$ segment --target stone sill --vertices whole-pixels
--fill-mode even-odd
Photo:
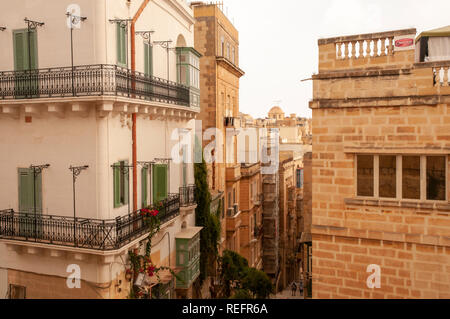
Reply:
[[[388,207],[393,207],[413,209],[427,210],[438,211],[441,213],[447,213],[450,217],[450,203],[444,201],[440,202],[436,201],[424,201],[402,200],[377,199],[355,198],[345,198],[344,201],[346,205],[363,206]]]

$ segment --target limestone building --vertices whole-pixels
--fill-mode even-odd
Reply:
[[[0,298],[127,298],[133,283],[126,273],[131,268],[128,251],[141,252],[145,249],[148,230],[139,209],[160,204],[161,231],[153,238],[152,261],[157,266],[167,266],[177,270],[184,282],[176,281],[170,274],[154,285],[160,285],[158,297],[167,298],[192,296],[192,282],[199,276],[199,228],[195,228],[194,177],[191,155],[193,143],[182,142],[182,135],[193,142],[194,119],[199,112],[199,54],[194,50],[193,13],[185,0],[127,1],[81,0],[75,5],[70,0],[26,0],[18,2],[1,1],[0,6],[1,25],[7,28],[0,32],[0,148],[5,155],[0,160]],[[70,289],[66,281],[76,265],[80,268],[80,289]],[[74,46],[71,52],[71,32]]]
[[[237,139],[235,135],[227,140],[227,129],[233,129],[237,127],[239,115],[239,79],[245,74],[239,67],[239,33],[222,11],[217,4],[206,4],[202,2],[191,2],[196,21],[195,26],[195,49],[203,55],[200,61],[200,87],[203,92],[200,103],[201,112],[197,118],[202,121],[202,129],[204,133],[209,129],[218,129],[214,134],[204,134],[203,147],[215,141],[217,147],[211,152],[215,159],[208,166],[208,182],[215,201],[220,201],[224,209],[221,222],[222,228],[220,247],[220,252],[227,249],[239,252],[240,246],[241,209],[240,204],[240,195],[241,165],[237,160]]]
[[[310,104],[313,114],[312,224],[313,260],[312,272],[313,298],[450,298],[450,174],[450,108],[449,61],[419,62],[415,60],[415,28],[388,32],[319,39],[319,73],[314,76],[314,97]],[[369,265],[378,265],[381,272],[379,288],[371,288],[367,283]]]

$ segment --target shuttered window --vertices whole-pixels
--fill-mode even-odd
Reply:
[[[37,31],[32,31],[28,34],[28,30],[17,30],[13,31],[14,53],[14,66],[16,71],[20,71],[38,68],[37,35]],[[31,68],[30,65],[30,59],[31,61]]]
[[[149,43],[144,43],[144,71],[145,75],[149,76],[153,76],[153,49],[152,45],[148,44]]]
[[[142,206],[143,208],[147,207],[148,203],[148,168],[143,168],[141,172],[141,181],[142,185],[141,190],[142,202]]]
[[[128,204],[129,200],[129,176],[128,161],[122,161],[114,164],[113,172],[114,202],[114,207],[117,208]]]
[[[126,42],[127,34],[127,30],[126,26],[121,26],[118,22],[117,24],[117,63],[118,65],[126,67],[127,65],[127,40]]]
[[[157,203],[167,198],[168,192],[167,188],[168,184],[168,169],[167,165],[163,164],[159,165],[154,165],[153,168],[153,197],[154,203]]]
[[[34,205],[35,203],[34,198],[34,194],[36,194],[36,213],[42,213],[42,175],[40,174],[37,175],[35,181],[35,188],[33,188],[33,183],[34,179],[32,170],[28,168],[20,168],[18,173],[19,175],[19,211],[26,213],[34,213]]]

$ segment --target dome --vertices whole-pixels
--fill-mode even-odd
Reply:
[[[272,108],[269,112],[269,114],[284,114],[284,113],[280,107],[276,106]]]

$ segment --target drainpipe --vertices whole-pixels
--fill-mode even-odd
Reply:
[[[132,148],[133,182],[133,211],[137,211],[138,207],[137,202],[137,139],[136,134],[137,118],[137,114],[133,112],[132,117],[132,140],[133,144]],[[147,5],[151,0],[144,0],[133,18],[131,24],[130,32],[131,50],[131,70],[133,74],[136,69],[136,56],[135,33],[135,25],[138,19]],[[135,86],[134,81],[131,85]]]

